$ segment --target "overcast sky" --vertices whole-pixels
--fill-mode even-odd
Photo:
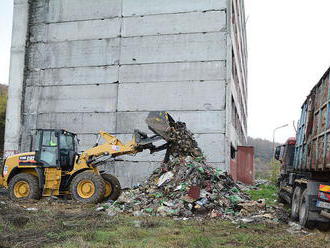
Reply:
[[[250,136],[272,139],[273,129],[284,124],[290,124],[289,127],[278,130],[276,134],[276,141],[283,141],[290,136],[294,136],[293,121],[298,121],[301,106],[311,89],[319,80],[330,64],[330,33],[329,29],[330,19],[330,0],[245,0],[246,7],[249,62],[249,84],[248,88],[249,92],[248,106],[249,110],[248,130]],[[12,0],[0,0],[0,83],[8,83],[9,61],[12,15]]]

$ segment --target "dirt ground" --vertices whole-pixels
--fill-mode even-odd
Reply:
[[[40,201],[18,202],[13,202],[8,199],[5,191],[0,191],[0,247],[105,247],[215,247],[330,247],[330,233],[316,230],[291,234],[287,230],[289,225],[281,224],[237,224],[219,219],[176,220],[172,218],[148,217],[134,217],[123,215],[112,217],[101,211],[96,211],[96,205],[83,205],[70,200],[66,201],[58,199],[46,198]]]

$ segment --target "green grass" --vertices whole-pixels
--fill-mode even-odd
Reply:
[[[274,185],[260,185],[257,190],[248,190],[247,192],[253,200],[265,199],[267,204],[273,204],[276,202],[278,190],[276,186]]]
[[[38,207],[40,211],[31,212],[21,211],[13,205],[9,205],[0,209],[0,228],[4,231],[0,233],[0,247],[27,247],[74,248],[78,247],[89,248],[100,247],[129,248],[137,247],[142,248],[190,248],[247,247],[327,247],[329,234],[317,232],[307,236],[297,234],[293,235],[287,232],[288,225],[245,224],[245,225],[234,224],[229,221],[219,219],[181,220],[176,220],[172,218],[150,217],[135,217],[124,215],[110,217],[104,212],[95,212],[95,206],[87,207],[74,204],[50,205],[46,203]],[[262,187],[254,193],[254,199],[265,197],[271,193],[269,187]],[[18,226],[10,223],[18,216],[24,216],[30,219],[25,225]]]
[[[248,225],[244,228],[239,228],[235,225],[229,222],[220,220],[196,221],[192,220],[188,221],[176,221],[172,219],[165,218],[161,218],[161,224],[155,227],[135,227],[132,222],[138,220],[143,223],[146,219],[133,217],[122,216],[120,217],[115,217],[119,224],[109,230],[106,227],[101,230],[96,230],[90,233],[90,230],[80,231],[62,243],[57,242],[52,244],[48,244],[47,247],[109,247],[128,248],[132,247],[151,248],[155,247],[164,248],[179,248],[183,247],[200,248],[231,247],[325,247],[327,242],[323,235],[317,236],[316,234],[309,237],[299,236],[293,236],[285,231],[286,226],[271,227],[264,225]],[[150,218],[148,222],[159,222],[158,218]]]

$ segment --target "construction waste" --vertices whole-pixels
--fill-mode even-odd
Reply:
[[[123,192],[119,198],[113,205],[113,210],[121,212],[130,213],[136,216],[144,215],[173,216],[191,217],[195,215],[206,214],[214,216],[222,216],[226,214],[233,213],[239,208],[239,203],[247,201],[248,197],[241,191],[227,174],[222,172],[207,165],[201,157],[193,158],[189,156],[184,158],[183,157],[173,158],[170,161],[154,171],[145,184],[131,190]]]
[[[122,213],[130,214],[136,216],[169,216],[179,218],[204,217],[208,216],[212,218],[219,217],[234,220],[238,217],[245,223],[257,221],[263,219],[268,219],[272,221],[276,220],[274,208],[269,212],[266,207],[265,200],[255,201],[251,201],[248,195],[243,191],[239,185],[234,182],[230,175],[207,164],[199,147],[191,132],[186,127],[185,123],[177,122],[167,130],[167,136],[170,137],[170,144],[169,151],[171,156],[169,162],[161,164],[144,183],[130,190],[124,191],[116,201],[103,204],[98,210],[106,210],[109,216],[113,216]],[[253,215],[258,218],[246,218]]]

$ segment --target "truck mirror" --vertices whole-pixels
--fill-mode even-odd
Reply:
[[[281,148],[281,146],[277,146],[275,150],[274,158],[277,160],[281,159],[280,158]]]

